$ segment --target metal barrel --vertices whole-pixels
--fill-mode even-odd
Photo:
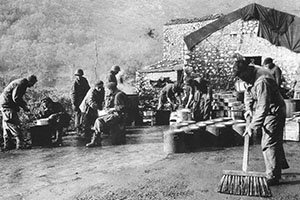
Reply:
[[[164,152],[168,154],[177,153],[183,153],[187,151],[186,148],[184,139],[185,135],[185,133],[183,129],[181,128],[177,128],[175,129],[171,129],[165,132],[164,133]]]

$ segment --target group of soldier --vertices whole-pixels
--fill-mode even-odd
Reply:
[[[249,124],[246,129],[244,135],[253,135],[260,131],[262,132],[262,136],[261,145],[266,167],[266,172],[269,185],[278,184],[281,177],[281,170],[289,167],[285,157],[283,146],[283,132],[285,124],[286,112],[286,106],[280,91],[281,77],[281,71],[273,62],[271,58],[265,59],[262,67],[247,63],[244,59],[238,59],[233,66],[234,75],[245,82],[247,86],[244,101],[246,109],[244,118],[249,119]],[[118,89],[116,75],[121,69],[117,66],[113,66],[105,84],[101,81],[96,82],[91,89],[87,80],[83,76],[83,71],[80,69],[75,72],[76,79],[73,85],[71,94],[73,107],[76,114],[75,119],[75,123],[78,134],[82,133],[92,141],[85,145],[89,147],[101,144],[101,134],[107,126],[113,126],[124,122],[129,109],[129,100],[125,93]],[[193,112],[195,121],[200,121],[209,119],[209,115],[211,108],[211,92],[208,86],[209,81],[202,79],[198,81],[193,79],[187,79],[183,87],[177,83],[166,85],[160,92],[158,110],[166,109],[167,104],[173,111],[180,107],[191,108]],[[11,137],[15,138],[16,144],[16,148],[22,148],[22,132],[18,115],[21,107],[26,113],[30,110],[22,97],[25,93],[27,88],[32,87],[37,81],[37,77],[32,75],[27,78],[22,78],[11,82],[3,91],[0,97],[0,104],[3,121],[3,128],[4,148],[6,148],[8,139]],[[40,116],[43,118],[47,117],[52,125],[56,130],[56,142],[61,145],[62,139],[62,128],[67,125],[69,120],[63,107],[56,102],[53,102],[51,98],[47,97],[41,101],[44,109]],[[107,111],[107,115],[99,116],[98,111],[103,109]],[[109,94],[105,94],[104,84],[105,85]],[[93,125],[93,131],[90,129]]]
[[[198,121],[202,121],[210,119],[212,107],[212,93],[208,81],[202,78],[200,79],[196,78],[194,79],[190,78],[185,80],[183,85],[176,83],[178,82],[168,84],[164,87],[162,89],[159,96],[158,108],[156,109],[161,110],[168,109],[173,111],[177,109],[186,108],[190,109],[193,115],[193,119],[198,122]]]
[[[75,125],[77,134],[91,141],[85,146],[89,147],[101,145],[101,134],[106,129],[117,124],[123,123],[129,108],[129,99],[125,93],[118,89],[118,84],[116,76],[120,70],[120,66],[113,66],[110,71],[105,83],[99,79],[91,88],[85,76],[82,69],[78,69],[75,73],[75,80],[72,86],[71,95],[72,104],[75,114]],[[27,131],[22,128],[18,113],[21,107],[25,113],[31,112],[23,97],[26,92],[27,88],[34,86],[37,82],[37,78],[34,74],[26,78],[21,78],[13,81],[6,86],[0,96],[0,107],[2,114],[3,140],[3,150],[11,149],[10,144],[14,141],[16,150],[29,147],[24,139],[24,133]],[[54,145],[62,146],[62,141],[63,129],[69,125],[71,118],[61,103],[53,101],[49,96],[42,98],[40,109],[36,117],[38,119],[47,119],[49,127],[53,130]],[[98,112],[104,109],[106,114],[98,117]],[[107,89],[103,86],[105,85]]]
[[[120,70],[120,66],[113,66],[107,78],[106,83],[106,88],[109,94],[105,94],[104,82],[100,81],[96,82],[93,87],[90,88],[86,78],[83,77],[83,71],[79,69],[75,74],[76,78],[72,88],[71,97],[73,106],[75,113],[75,126],[78,134],[82,133],[85,138],[91,138],[91,141],[85,146],[89,147],[101,145],[101,135],[106,129],[119,124],[123,124],[127,115],[129,111],[129,107],[130,103],[128,98],[126,94],[117,88],[118,82],[116,76]],[[105,110],[105,114],[101,116],[97,116],[100,110]],[[90,128],[93,127],[93,130]]]

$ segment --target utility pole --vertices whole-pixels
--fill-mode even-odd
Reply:
[[[98,39],[97,34],[95,30],[95,50],[96,62],[94,68],[96,82],[98,79],[97,71],[97,67],[99,63],[98,55],[99,57],[98,50],[98,41],[97,37]]]

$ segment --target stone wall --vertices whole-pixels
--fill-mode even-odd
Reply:
[[[166,60],[175,60],[182,59],[183,57],[183,50],[185,43],[183,39],[185,35],[187,35],[192,32],[197,30],[202,27],[214,21],[215,20],[207,20],[209,21],[204,21],[191,23],[181,24],[176,24],[166,25],[164,26],[163,35],[163,59]]]
[[[297,75],[296,72],[300,65],[300,55],[289,50],[283,47],[277,47],[266,40],[257,36],[258,26],[258,21],[248,21],[238,20],[218,31],[214,33],[194,47],[191,51],[188,51],[183,40],[184,36],[212,22],[214,20],[209,20],[207,21],[183,24],[166,25],[164,29],[164,53],[163,55],[165,59],[183,59],[185,62],[185,68],[186,76],[198,77],[199,76],[206,76],[211,82],[214,90],[224,90],[233,89],[234,78],[231,75],[234,53],[238,53],[244,56],[261,56],[263,61],[267,57],[271,57],[274,59],[274,63],[282,69],[284,77],[289,85],[294,80]]]

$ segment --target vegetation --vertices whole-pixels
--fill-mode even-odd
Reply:
[[[26,76],[32,73],[36,74],[39,78],[38,87],[54,87],[65,91],[69,90],[73,76],[74,71],[78,68],[82,68],[90,82],[94,82],[98,79],[104,79],[106,73],[112,65],[117,64],[121,66],[126,72],[128,80],[132,80],[136,70],[149,63],[156,61],[157,58],[153,61],[151,54],[156,58],[161,52],[154,53],[149,46],[160,43],[156,39],[158,35],[153,28],[147,28],[143,27],[139,37],[127,38],[118,27],[122,20],[121,16],[117,16],[109,21],[105,17],[108,13],[109,8],[114,8],[113,5],[85,0],[81,1],[71,0],[2,0],[0,3],[0,70],[5,76],[0,77],[0,86],[2,87],[15,78]],[[102,29],[111,26],[121,33],[108,36],[107,33],[113,31]],[[122,9],[120,4],[116,9]],[[149,36],[149,30],[152,30]]]

